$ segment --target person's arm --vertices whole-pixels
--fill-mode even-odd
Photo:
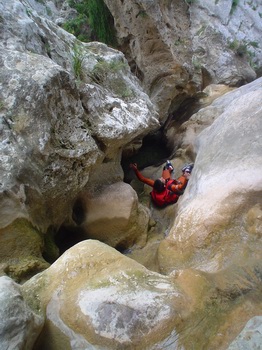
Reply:
[[[177,180],[178,183],[176,184],[172,184],[169,189],[174,192],[178,191],[182,191],[184,190],[186,186],[188,181],[184,176],[180,176]]]
[[[134,171],[138,179],[142,182],[152,187],[153,187],[154,183],[154,180],[147,178],[142,175],[137,168],[137,164],[135,163],[131,164],[130,165],[130,169],[131,167]]]

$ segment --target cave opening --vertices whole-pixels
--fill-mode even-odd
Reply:
[[[73,227],[65,226],[61,226],[55,236],[55,243],[59,250],[59,254],[60,256],[67,250],[76,244],[82,241],[87,239],[86,235],[83,231],[80,226]]]
[[[142,139],[142,145],[137,152],[130,155],[123,154],[122,160],[121,161],[121,165],[123,169],[124,173],[124,181],[128,183],[132,180],[133,176],[132,177],[132,172],[129,167],[130,163],[137,163],[140,170],[149,166],[158,166],[166,161],[171,155],[171,151],[167,145],[167,140],[163,128],[162,128],[151,134],[149,134]]]

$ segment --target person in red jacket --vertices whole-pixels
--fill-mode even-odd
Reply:
[[[142,182],[154,188],[150,194],[151,194],[152,201],[159,207],[164,207],[170,204],[176,203],[180,195],[182,194],[186,187],[191,174],[193,168],[192,164],[184,166],[182,169],[182,175],[176,180],[171,178],[171,174],[174,170],[170,162],[168,160],[164,167],[161,178],[156,180],[144,177],[137,167],[137,163],[130,164],[130,166],[134,171],[138,179]]]

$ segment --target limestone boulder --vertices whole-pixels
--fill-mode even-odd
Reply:
[[[61,256],[49,269],[35,276],[22,286],[24,297],[28,304],[46,313],[46,322],[42,332],[35,346],[52,350],[60,349],[62,343],[64,349],[138,349],[175,349],[177,341],[176,325],[182,320],[180,312],[185,305],[186,300],[167,276],[163,276],[149,271],[134,261],[122,255],[112,248],[100,242],[92,240],[87,240],[76,245]]]
[[[232,86],[240,86],[256,79],[255,69],[261,67],[262,61],[261,38],[261,14],[262,6],[259,0],[249,3],[243,0],[235,2],[229,2],[225,0],[219,1],[210,1],[200,0],[189,6],[191,25],[190,29],[192,40],[192,47],[193,51],[192,62],[195,67],[195,72],[202,75],[202,81],[203,87],[207,86],[210,82],[215,83],[221,83]]]
[[[188,186],[178,205],[178,213],[173,226],[167,239],[159,245],[159,259],[162,271],[169,272],[179,267],[195,267],[207,271],[215,271],[230,264],[234,261],[240,261],[248,254],[260,254],[261,207],[262,179],[261,165],[262,161],[261,120],[262,116],[260,102],[262,94],[261,78],[255,82],[227,94],[217,99],[213,105],[224,106],[223,110],[213,123],[199,134],[195,144],[195,151],[197,155],[193,172]],[[249,242],[243,246],[243,241]]]
[[[216,118],[222,113],[225,107],[221,101],[217,105],[214,101],[219,97],[235,89],[221,84],[212,84],[203,89],[203,97],[199,99],[195,106],[199,111],[190,116],[190,118],[184,122],[179,123],[175,120],[171,120],[165,127],[165,133],[168,146],[172,151],[174,155],[175,153],[181,157],[181,151],[194,159],[195,157],[194,146],[195,140],[199,133],[207,127],[211,125]]]
[[[5,228],[0,228],[0,243],[1,247],[0,254],[0,274],[6,274],[18,282],[23,282],[35,274],[46,269],[50,265],[43,259],[44,245],[44,236],[25,219],[17,219]]]
[[[69,218],[75,199],[88,183],[90,174],[93,181],[99,182],[99,177],[92,174],[99,172],[100,166],[108,171],[107,182],[112,183],[123,180],[123,172],[120,165],[121,149],[135,138],[141,138],[150,130],[158,127],[158,119],[154,106],[142,89],[138,81],[131,73],[123,54],[100,43],[84,44],[55,24],[50,16],[42,16],[43,11],[38,8],[39,2],[13,0],[0,3],[1,16],[0,53],[1,66],[0,71],[1,82],[0,91],[0,144],[1,158],[0,181],[0,227],[5,227],[17,218],[24,217],[41,231],[46,232],[50,226],[55,231]]]
[[[153,102],[157,105],[160,116],[160,120],[164,123],[169,115],[176,117],[176,112],[184,100],[192,96],[212,83],[234,86],[240,86],[257,78],[255,71],[262,65],[261,36],[261,4],[259,0],[248,3],[242,0],[234,3],[225,0],[215,1],[165,1],[161,2],[157,1],[114,1],[106,0],[105,2],[113,15],[120,44],[128,59],[132,69],[142,81],[143,85]]]
[[[83,233],[83,236],[101,241],[113,247],[124,250],[136,244],[140,246],[146,245],[147,235],[150,213],[149,209],[138,202],[138,198],[134,189],[130,185],[120,182],[104,187],[99,192],[93,193],[82,193],[77,200],[77,208],[82,217],[82,222],[79,226]],[[75,212],[75,220],[78,221],[77,214]]]
[[[106,0],[105,2],[114,18],[119,41],[133,71],[141,80],[145,90],[156,105],[160,114],[160,121],[164,123],[172,104],[172,110],[179,104],[177,101],[182,99],[183,95],[190,95],[195,93],[196,89],[194,82],[190,82],[190,77],[191,53],[188,49],[191,45],[191,41],[189,29],[190,25],[190,21],[187,15],[187,5],[184,1],[163,3],[156,1],[139,1],[135,3],[131,1],[125,1],[124,4],[121,0],[113,1]]]
[[[13,280],[3,275],[0,279],[0,343],[2,349],[9,349],[15,350],[32,349],[37,337],[40,333],[44,324],[44,318],[32,310],[25,302],[22,295],[20,285],[16,284]]]
[[[259,348],[262,342],[262,320],[261,316],[255,316],[248,321],[244,328],[238,336],[230,345],[227,349],[228,350],[235,350],[243,348],[244,349],[254,349]]]

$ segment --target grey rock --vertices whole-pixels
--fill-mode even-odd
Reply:
[[[44,318],[38,315],[31,310],[24,300],[19,285],[7,277],[3,276],[0,279],[0,345],[1,349],[19,350],[32,349],[32,348],[37,337],[41,332],[44,322]]]

